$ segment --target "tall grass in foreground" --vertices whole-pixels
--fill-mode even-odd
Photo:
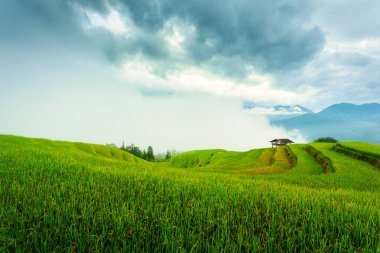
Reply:
[[[155,165],[122,159],[115,159],[109,154],[104,155],[94,154],[69,143],[52,143],[50,148],[39,147],[38,142],[14,137],[0,137],[0,251],[40,251],[44,252],[61,251],[70,252],[119,251],[149,252],[162,251],[197,252],[256,252],[303,251],[326,252],[368,251],[375,252],[380,250],[380,216],[379,189],[373,184],[373,192],[348,188],[337,189],[332,181],[328,181],[319,189],[316,181],[314,189],[299,185],[308,175],[302,175],[301,162],[310,161],[305,150],[294,148],[295,154],[299,155],[296,170],[271,176],[248,174],[216,173],[202,169],[172,169],[160,164]],[[309,180],[320,181],[320,177],[310,176]],[[276,160],[281,161],[282,154],[278,152]],[[339,169],[341,160],[336,160]],[[325,178],[331,175],[321,174]],[[288,177],[289,181],[280,179]]]

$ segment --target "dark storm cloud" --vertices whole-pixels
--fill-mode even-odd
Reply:
[[[320,29],[314,26],[307,27],[309,7],[301,1],[250,1],[246,0],[232,1],[221,4],[219,0],[203,1],[199,0],[189,1],[182,1],[166,0],[154,1],[148,0],[132,1],[73,0],[69,1],[15,0],[5,0],[2,4],[8,15],[3,16],[3,22],[15,22],[7,28],[22,32],[34,32],[42,29],[65,41],[84,39],[80,32],[81,26],[81,19],[74,9],[78,6],[104,14],[108,12],[110,7],[118,10],[121,14],[128,13],[137,27],[143,31],[144,35],[127,40],[123,39],[105,39],[103,35],[96,38],[105,43],[102,46],[108,58],[115,62],[132,53],[140,52],[149,57],[164,60],[168,58],[169,53],[162,40],[157,34],[164,26],[166,21],[175,19],[195,27],[196,31],[194,36],[185,39],[184,47],[194,63],[201,64],[217,57],[231,57],[242,63],[250,64],[259,70],[273,72],[301,67],[313,57],[322,47],[324,43],[324,36]],[[243,74],[245,66],[241,66],[243,70],[237,71]]]
[[[219,0],[205,1],[198,0],[192,1],[123,1],[124,6],[129,10],[135,23],[144,30],[154,33],[161,29],[166,21],[175,18],[195,27],[196,33],[194,37],[188,38],[185,42],[185,47],[187,51],[198,63],[207,61],[216,56],[239,58],[249,64],[253,65],[259,69],[270,71],[285,70],[300,67],[322,48],[324,41],[324,36],[318,27],[303,27],[308,20],[308,7],[301,1],[231,1],[221,4]]]
[[[77,20],[71,8],[66,2],[60,1],[48,1],[36,0],[30,1],[24,0],[3,0],[0,4],[0,19],[2,23],[0,26],[2,33],[7,33],[5,38],[13,38],[13,36],[22,36],[31,39],[47,33],[56,35],[61,34],[71,37],[73,33],[78,32],[78,29],[72,29],[77,27]],[[75,35],[78,36],[79,32]]]
[[[183,16],[196,26],[198,32],[196,39],[190,43],[189,48],[193,50],[195,57],[201,60],[206,60],[216,54],[229,57],[239,57],[247,62],[265,70],[272,71],[297,67],[302,65],[312,57],[321,47],[323,43],[323,36],[320,30],[315,27],[309,29],[305,29],[301,26],[304,22],[302,16],[303,12],[302,4],[293,1],[294,5],[288,4],[278,4],[274,1],[238,1],[220,5],[218,1],[207,2],[199,1],[193,2],[184,5],[179,15]],[[206,46],[208,40],[211,40],[214,44],[211,49]]]
[[[133,38],[126,39],[122,38],[117,38],[110,36],[110,34],[105,32],[101,32],[102,36],[103,36],[101,46],[108,60],[117,65],[127,58],[137,55],[141,54],[153,60],[160,60],[164,62],[168,60],[169,54],[168,50],[161,38],[153,35],[139,35]]]
[[[0,44],[3,45],[3,50],[8,46],[20,51],[24,50],[30,52],[37,51],[43,54],[48,54],[57,49],[66,49],[71,52],[79,52],[84,55],[90,54],[99,49],[98,42],[92,44],[93,38],[87,37],[80,25],[82,17],[78,16],[76,11],[74,11],[72,6],[68,1],[20,0],[2,0],[0,3]],[[105,40],[102,36],[98,40]]]

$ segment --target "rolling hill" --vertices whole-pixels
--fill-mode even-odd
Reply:
[[[222,150],[202,150],[185,152],[174,157],[170,160],[170,166],[176,168],[192,168],[203,169],[203,171],[208,172],[234,173],[235,174],[239,173],[260,174],[272,174],[285,172],[292,167],[292,161],[288,160],[287,153],[288,149],[283,147],[276,149],[258,149],[245,152],[238,152]]]
[[[239,152],[220,150],[199,150],[182,153],[165,162],[147,162],[115,148],[98,145],[0,135],[0,252],[150,252],[154,251],[215,252],[308,252],[375,252],[380,250],[380,169],[365,160],[357,159],[353,156],[335,151],[335,143],[313,143],[308,145],[318,152],[319,157],[309,154],[304,144],[292,145],[288,147],[261,149]],[[380,157],[380,146],[363,143],[341,142],[339,147],[345,147],[361,156],[370,152],[372,158]],[[330,160],[334,170],[326,173],[321,165],[320,156]]]
[[[294,118],[275,121],[272,124],[283,127],[289,130],[294,129],[299,129],[307,139],[312,140],[324,136],[330,136],[340,140],[354,140],[380,144],[380,104],[375,103],[358,105],[344,103],[332,105],[318,113],[311,113],[302,115]]]

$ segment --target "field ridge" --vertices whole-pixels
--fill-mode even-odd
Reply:
[[[306,145],[305,149],[309,154],[315,158],[316,162],[317,162],[322,165],[324,174],[325,173],[334,173],[335,171],[335,169],[332,162],[330,158],[325,155],[320,151],[316,148],[310,145]]]
[[[331,148],[336,152],[341,153],[358,160],[364,161],[374,166],[375,167],[380,169],[380,155],[378,154],[373,153],[364,151],[350,147],[348,147],[340,143],[336,144]]]

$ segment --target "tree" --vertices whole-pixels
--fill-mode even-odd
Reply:
[[[154,161],[155,160],[154,155],[153,149],[152,146],[149,146],[147,150],[146,159],[146,160],[150,161]]]
[[[140,158],[144,159],[148,161],[155,161],[155,158],[152,146],[149,146],[147,152],[146,150],[142,150],[138,147],[133,144],[127,146],[126,147],[123,140],[122,147],[121,145],[120,149],[130,153]],[[116,147],[113,143],[112,145]],[[108,143],[107,145],[109,145]]]
[[[172,156],[171,152],[168,150],[165,157],[166,160],[169,160]]]
[[[126,151],[140,158],[144,157],[143,156],[143,152],[139,149],[139,147],[133,145],[135,144],[130,144],[132,145],[126,147],[125,150]]]
[[[321,142],[334,143],[338,142],[335,138],[331,137],[321,137],[316,139],[312,142]]]
[[[147,154],[146,150],[143,150],[142,157],[143,159],[147,160]]]

